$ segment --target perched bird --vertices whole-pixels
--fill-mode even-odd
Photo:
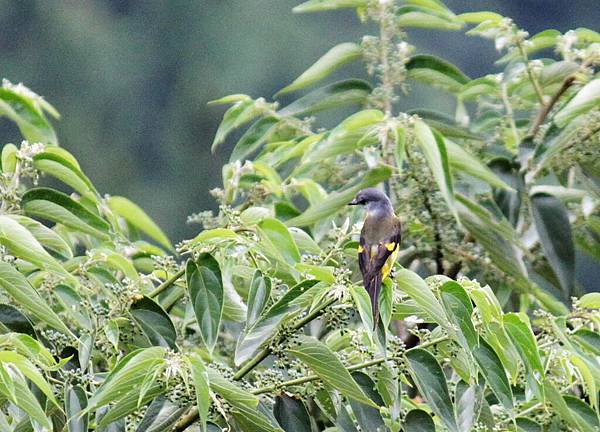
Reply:
[[[359,267],[362,274],[364,286],[370,297],[375,328],[379,319],[379,296],[383,280],[388,276],[397,257],[401,238],[401,224],[394,212],[390,199],[382,192],[374,188],[368,188],[360,191],[349,205],[362,205],[366,211],[366,215],[361,233],[358,251]]]

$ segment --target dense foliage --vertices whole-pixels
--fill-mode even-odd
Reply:
[[[278,95],[284,95],[312,86],[349,62],[364,60],[373,82],[348,79],[317,88],[284,106],[243,95],[228,96],[214,103],[230,104],[212,145],[219,147],[235,129],[249,125],[233,149],[230,163],[223,168],[223,187],[212,191],[221,206],[218,214],[202,212],[189,217],[204,229],[194,238],[173,247],[161,230],[137,205],[123,197],[100,195],[71,153],[60,147],[47,115],[58,116],[53,107],[26,87],[5,82],[0,90],[0,113],[16,123],[25,139],[20,146],[5,144],[1,154],[0,265],[0,347],[0,424],[5,431],[167,430],[238,431],[431,431],[506,430],[521,431],[598,430],[598,386],[600,382],[600,293],[577,283],[577,255],[600,261],[600,169],[597,134],[600,130],[600,85],[593,68],[600,63],[600,34],[584,28],[562,34],[552,29],[530,37],[509,19],[487,11],[456,16],[437,0],[378,1],[356,0],[311,0],[295,8],[298,13],[348,7],[379,26],[379,35],[334,47]],[[361,188],[379,185],[386,188],[405,226],[399,264],[382,289],[380,325],[374,331],[370,304],[356,268],[356,248],[362,213],[345,206]],[[493,39],[503,55],[504,73],[472,79],[444,60],[414,52],[403,31],[411,27],[459,31],[469,25],[469,34]],[[398,113],[396,101],[414,80],[455,96],[457,111],[452,115],[420,110]],[[334,127],[317,129],[315,114],[344,107],[353,112]],[[553,58],[530,59],[544,52]]]

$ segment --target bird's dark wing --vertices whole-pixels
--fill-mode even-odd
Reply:
[[[379,317],[379,306],[378,301],[383,277],[382,270],[391,254],[398,249],[401,239],[401,231],[400,222],[396,221],[393,225],[390,235],[386,237],[379,243],[376,246],[369,243],[364,235],[361,234],[359,250],[359,267],[362,273],[364,286],[370,297],[375,326]]]

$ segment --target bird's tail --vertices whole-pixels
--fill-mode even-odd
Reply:
[[[376,272],[375,274],[369,275],[365,278],[364,282],[364,286],[368,293],[371,301],[373,319],[374,329],[376,329],[378,324],[379,318],[379,297],[381,289],[382,281],[382,276],[381,272]]]

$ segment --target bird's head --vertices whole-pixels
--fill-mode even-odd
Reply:
[[[364,207],[368,215],[372,216],[381,215],[385,215],[393,212],[392,206],[390,200],[384,193],[377,189],[373,188],[367,188],[359,191],[353,200],[347,205],[360,205]]]

